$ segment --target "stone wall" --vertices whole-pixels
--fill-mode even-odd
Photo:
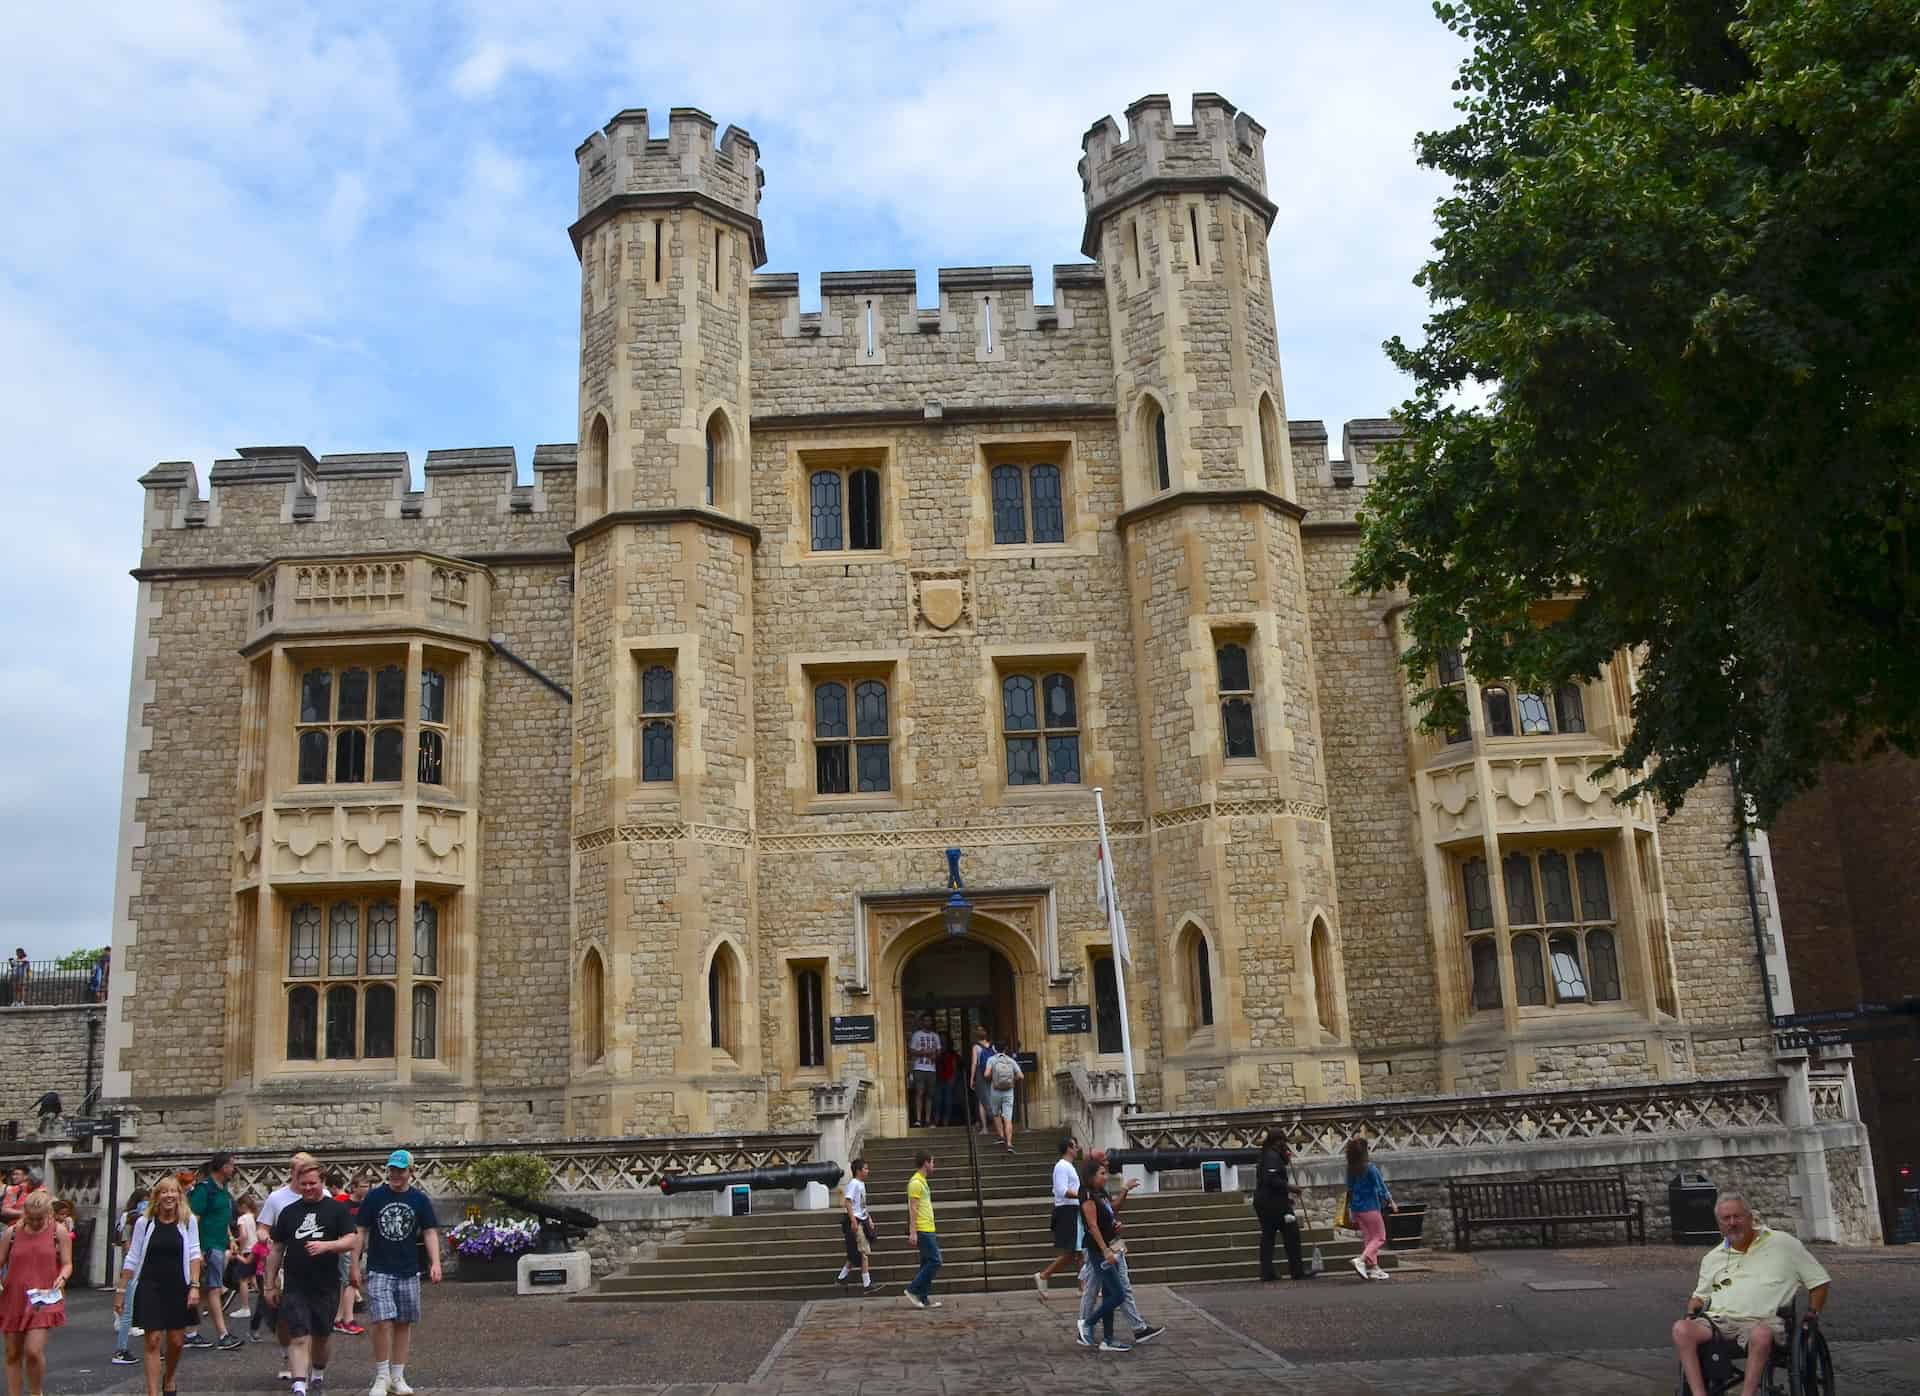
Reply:
[[[0,1060],[10,1064],[0,1083],[0,1120],[17,1122],[22,1139],[33,1135],[39,1122],[34,1104],[47,1090],[59,1093],[66,1115],[81,1115],[88,1092],[101,1081],[104,1058],[104,1005],[0,1008]]]

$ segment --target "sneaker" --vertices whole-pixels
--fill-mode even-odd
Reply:
[[[943,1301],[929,1297],[925,1302],[924,1307],[931,1309],[936,1309],[943,1306]]]
[[[390,1379],[390,1388],[394,1396],[414,1396],[414,1389],[400,1374],[393,1374]]]
[[[1047,1281],[1045,1277],[1037,1273],[1032,1276],[1033,1283],[1041,1299],[1045,1301],[1047,1297]]]
[[[263,1336],[259,1329],[251,1329],[248,1335],[248,1341],[251,1343],[258,1343],[263,1341]]]
[[[1392,1278],[1391,1273],[1376,1264],[1368,1273],[1369,1280],[1389,1280]]]
[[[188,1332],[183,1340],[183,1347],[190,1349],[210,1349],[215,1346],[212,1341],[198,1332]]]
[[[1366,1261],[1358,1255],[1351,1259],[1352,1266],[1363,1279],[1371,1279],[1371,1273]]]
[[[284,1368],[277,1373],[277,1380],[284,1381],[293,1381],[293,1375],[289,1368]]]
[[[1131,1344],[1109,1340],[1103,1340],[1100,1344],[1098,1350],[1102,1352],[1123,1353],[1131,1351]]]
[[[128,1349],[119,1349],[114,1352],[110,1360],[113,1365],[137,1365],[141,1360],[135,1357]]]
[[[244,1346],[244,1341],[236,1334],[230,1332],[221,1338],[213,1345],[217,1350],[226,1351],[233,1351],[238,1350]]]
[[[335,1332],[353,1336],[359,1336],[365,1333],[364,1327],[350,1320],[344,1323],[336,1322],[334,1326]]]
[[[376,1375],[369,1389],[369,1396],[390,1396],[391,1383],[388,1375]]]
[[[142,1327],[132,1324],[129,1328],[129,1333],[130,1337],[140,1337],[144,1336],[145,1331]]]
[[[228,1318],[251,1318],[251,1308],[242,1306],[228,1311]]]
[[[324,1372],[315,1372],[310,1375],[309,1382],[309,1388],[310,1392],[319,1390],[324,1387],[326,1379]]]
[[[1137,1346],[1149,1342],[1162,1335],[1165,1331],[1164,1326],[1147,1325],[1134,1331],[1133,1338],[1133,1344]]]
[[[1079,1346],[1091,1348],[1095,1345],[1092,1340],[1087,1327],[1083,1321],[1076,1320],[1074,1327],[1076,1341]]]
[[[916,1308],[925,1309],[929,1307],[928,1302],[909,1290],[904,1292],[903,1296],[908,1303]]]

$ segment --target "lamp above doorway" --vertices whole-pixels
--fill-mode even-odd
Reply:
[[[942,910],[943,919],[948,935],[953,938],[964,938],[970,930],[973,907],[963,894],[959,865],[961,850],[957,848],[950,848],[945,851],[949,869],[947,887],[952,890]]]

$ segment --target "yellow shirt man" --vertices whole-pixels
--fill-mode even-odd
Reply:
[[[913,1221],[913,1229],[920,1233],[934,1233],[936,1228],[928,1183],[923,1173],[916,1171],[911,1177],[907,1190],[910,1211]]]
[[[1753,1239],[1744,1253],[1723,1242],[1703,1258],[1693,1296],[1704,1303],[1707,1316],[1725,1323],[1750,1326],[1765,1322],[1771,1324],[1779,1337],[1783,1326],[1775,1321],[1777,1310],[1789,1302],[1802,1284],[1810,1291],[1830,1282],[1831,1277],[1795,1236],[1763,1227],[1755,1229]]]

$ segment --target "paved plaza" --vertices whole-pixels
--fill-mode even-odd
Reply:
[[[408,1373],[422,1394],[548,1391],[590,1396],[799,1396],[822,1392],[889,1396],[1090,1391],[1305,1396],[1639,1396],[1672,1392],[1673,1368],[1663,1335],[1688,1290],[1693,1264],[1685,1252],[1652,1247],[1568,1252],[1517,1251],[1438,1256],[1384,1284],[1335,1273],[1309,1285],[1141,1287],[1140,1308],[1166,1335],[1126,1355],[1097,1354],[1072,1343],[1070,1295],[946,1293],[937,1312],[914,1311],[893,1293],[862,1302],[587,1304],[514,1297],[498,1286],[446,1286],[429,1295],[424,1341]],[[1915,1396],[1920,1384],[1920,1255],[1887,1250],[1822,1253],[1836,1281],[1828,1328],[1843,1396]],[[140,1391],[139,1369],[106,1365],[108,1302],[98,1293],[76,1293],[69,1327],[54,1338],[49,1393]],[[187,1353],[181,1370],[180,1391],[280,1391],[273,1347],[265,1343],[235,1354]],[[338,1337],[327,1389],[341,1396],[365,1390],[371,1374],[365,1338]]]

